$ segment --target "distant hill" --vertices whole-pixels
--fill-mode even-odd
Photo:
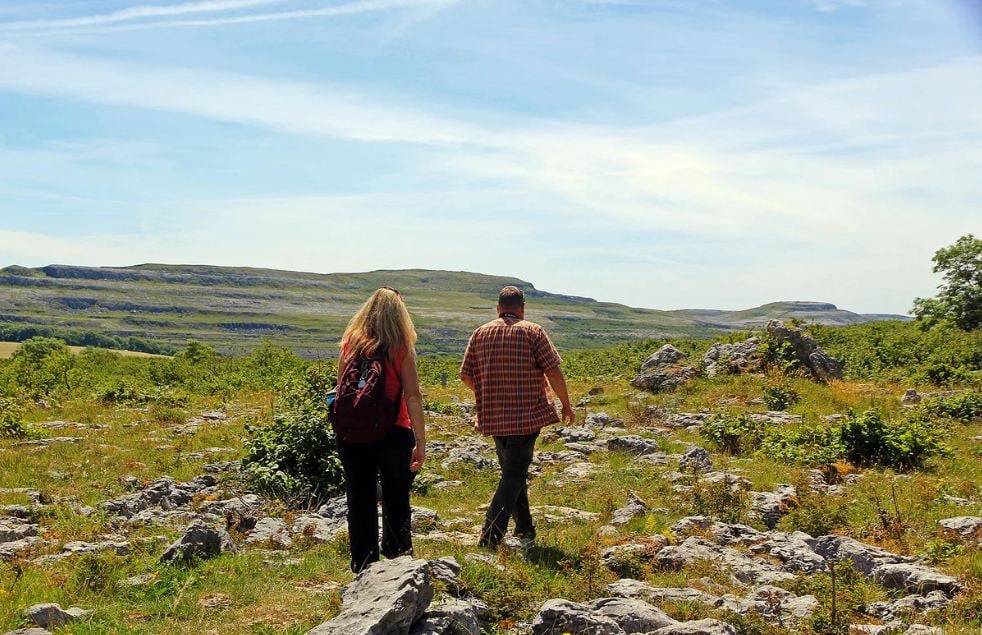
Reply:
[[[882,319],[908,319],[903,316],[865,316],[818,302],[780,302],[740,311],[702,310],[650,310],[537,290],[531,283],[519,279],[466,272],[407,270],[320,274],[261,269],[206,266],[146,264],[128,267],[86,267],[58,265],[36,268],[13,266],[0,270],[0,322],[89,330],[121,337],[139,337],[179,346],[191,338],[207,342],[226,352],[245,352],[267,338],[307,356],[331,354],[350,315],[372,290],[385,285],[401,290],[416,321],[422,352],[460,352],[473,328],[491,318],[498,290],[508,283],[524,288],[529,299],[528,318],[541,323],[564,348],[585,348],[631,339],[684,336],[707,337],[730,331],[759,327],[774,318],[828,324],[850,324]]]

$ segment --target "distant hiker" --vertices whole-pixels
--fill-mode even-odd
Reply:
[[[498,318],[478,328],[469,339],[459,377],[476,395],[476,413],[475,428],[483,434],[493,436],[501,471],[499,484],[487,512],[479,543],[483,547],[497,548],[506,532],[510,518],[514,519],[514,533],[526,548],[534,544],[535,530],[530,511],[527,489],[528,470],[532,461],[535,441],[542,427],[560,421],[553,403],[547,395],[546,380],[562,403],[562,419],[572,425],[576,418],[569,399],[565,378],[560,368],[561,358],[545,332],[540,326],[524,319],[525,300],[523,292],[518,287],[506,286],[500,292],[497,306]]]
[[[415,345],[417,336],[401,293],[385,286],[374,292],[349,322],[342,339],[338,368],[338,387],[331,413],[346,482],[347,514],[352,570],[357,573],[380,557],[377,511],[377,493],[379,478],[381,482],[383,520],[381,554],[389,559],[412,552],[410,490],[415,474],[425,461],[425,432],[421,392],[417,375]]]

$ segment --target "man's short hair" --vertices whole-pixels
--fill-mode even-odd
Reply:
[[[506,286],[499,292],[498,304],[501,308],[508,309],[515,309],[524,307],[525,303],[525,299],[523,291],[519,288],[514,286]]]

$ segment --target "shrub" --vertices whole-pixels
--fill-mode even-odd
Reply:
[[[21,438],[27,436],[28,431],[22,420],[23,411],[17,402],[11,399],[0,397],[0,438],[5,437]]]
[[[845,453],[837,427],[802,427],[794,428],[773,429],[762,439],[760,451],[764,455],[793,464],[826,468],[842,458]]]
[[[700,434],[720,449],[729,454],[739,454],[753,451],[759,447],[762,431],[761,426],[747,415],[736,417],[725,415],[715,415],[708,420],[700,430]]]
[[[882,414],[874,409],[861,414],[850,413],[849,418],[839,426],[839,434],[848,460],[855,465],[862,466],[876,465],[890,467],[902,471],[922,466],[927,457],[949,453],[942,441],[944,429],[920,417],[910,417],[891,422],[886,420]]]
[[[789,386],[781,384],[764,387],[763,396],[764,402],[768,410],[777,411],[781,411],[785,410],[798,402],[799,396],[797,392]]]
[[[45,337],[33,337],[23,342],[12,356],[13,371],[19,386],[31,399],[44,399],[59,389],[70,390],[69,373],[74,363],[72,355],[62,340]]]
[[[921,408],[926,414],[939,417],[944,417],[967,423],[982,419],[982,392],[972,392],[964,394],[944,397],[927,401]]]
[[[765,362],[768,367],[775,368],[785,374],[794,374],[799,373],[803,368],[791,342],[785,340],[780,343],[766,334],[759,349],[764,358]]]
[[[336,440],[327,420],[327,412],[323,397],[334,382],[333,374],[320,364],[309,367],[289,388],[286,400],[287,410],[276,413],[273,423],[265,427],[249,427],[250,438],[245,441],[246,455],[242,462],[244,472],[258,489],[287,499],[290,503],[307,504],[319,502],[340,492],[343,484],[341,464],[337,452]]]

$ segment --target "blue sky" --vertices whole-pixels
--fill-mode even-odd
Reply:
[[[975,0],[322,0],[161,0],[151,3],[93,0],[0,0],[0,265],[182,263],[258,266],[324,272],[416,267],[474,271],[522,277],[543,289],[656,308],[743,308],[775,300],[823,300],[864,312],[906,312],[914,296],[931,294],[938,280],[930,271],[932,252],[967,232],[982,233],[982,6]]]

